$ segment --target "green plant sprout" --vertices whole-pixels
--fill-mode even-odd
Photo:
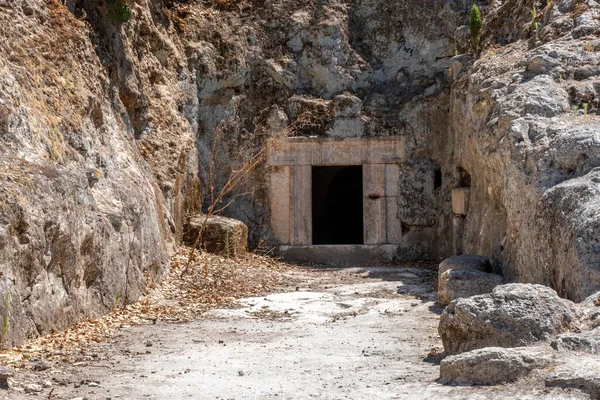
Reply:
[[[475,3],[471,9],[469,19],[469,27],[472,44],[475,49],[479,46],[481,31],[483,24],[480,11],[477,5]]]
[[[536,7],[534,3],[531,11],[532,17],[531,26],[533,26],[535,31],[536,42],[537,41],[539,41],[539,21],[537,21],[538,17],[538,12]]]

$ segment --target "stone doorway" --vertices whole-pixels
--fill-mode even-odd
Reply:
[[[405,161],[405,146],[403,137],[337,139],[317,137],[313,138],[296,137],[270,140],[268,147],[270,219],[272,231],[280,244],[279,250],[285,259],[343,265],[393,259],[402,240],[402,229],[398,209],[402,167]],[[334,219],[327,224],[342,225],[349,221],[343,221],[341,216],[331,216],[331,211],[341,200],[330,200],[334,205],[327,206],[325,189],[318,189],[328,181],[330,186],[337,176],[339,182],[349,179],[352,183],[339,183],[341,188],[332,190],[334,197],[343,198],[349,187],[353,187],[351,196],[360,196],[347,205],[352,210],[346,209],[346,217],[351,218],[352,238],[345,237],[340,231],[331,232],[331,227],[323,227],[320,218],[329,216]]]
[[[363,229],[363,179],[362,166],[312,166],[312,201],[313,245],[360,245],[364,244]]]

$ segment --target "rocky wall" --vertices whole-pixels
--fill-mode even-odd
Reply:
[[[339,138],[400,135],[407,137],[407,163],[402,166],[402,188],[399,200],[404,236],[398,255],[400,259],[436,258],[448,255],[451,250],[451,220],[448,190],[453,181],[452,173],[445,170],[449,110],[450,63],[455,50],[454,36],[456,28],[465,22],[470,6],[467,2],[450,1],[402,2],[345,1],[303,2],[282,0],[276,1],[225,2],[214,5],[192,3],[175,8],[173,12],[181,17],[180,34],[185,42],[190,67],[195,71],[198,98],[188,119],[198,127],[198,146],[201,157],[201,171],[208,171],[208,160],[215,137],[219,163],[217,181],[224,182],[241,148],[257,151],[269,136],[323,136]],[[276,245],[269,228],[269,208],[264,169],[260,168],[240,191],[251,195],[238,199],[225,213],[249,224],[251,245],[265,240],[269,245]]]
[[[451,254],[455,243],[449,189],[471,185],[471,208],[463,223],[462,250],[489,256],[509,280],[542,283],[553,286],[562,295],[578,300],[598,288],[598,154],[598,73],[597,7],[593,1],[540,2],[537,24],[531,23],[532,0],[480,3],[486,16],[485,51],[477,55],[458,55],[470,51],[464,26],[472,3],[460,0],[435,0],[399,2],[360,0],[128,1],[133,16],[121,26],[109,20],[106,2],[87,0],[0,0],[0,161],[0,307],[11,323],[5,340],[8,346],[111,309],[115,303],[135,301],[150,280],[158,280],[165,272],[169,254],[179,240],[187,216],[209,202],[209,170],[214,170],[217,191],[241,158],[260,149],[271,136],[373,137],[378,136],[405,136],[407,152],[398,200],[403,236],[398,259],[438,258]],[[227,201],[242,193],[224,213],[248,224],[251,244],[277,245],[270,230],[265,166],[260,165]]]
[[[537,34],[525,16],[534,3],[514,7],[512,12],[513,30],[523,35],[503,47],[495,47],[485,50],[467,73],[453,85],[451,105],[452,111],[451,135],[453,144],[454,164],[470,172],[472,183],[469,215],[465,219],[464,252],[490,256],[509,281],[540,283],[554,288],[561,296],[580,301],[600,288],[600,248],[598,244],[598,169],[600,165],[598,110],[599,69],[598,49],[598,7],[589,2],[561,1],[541,8]],[[490,45],[499,37],[490,27],[487,40]]]
[[[136,35],[145,29],[155,33],[159,30],[147,3],[136,5],[136,26],[129,26],[129,33],[105,20],[102,32],[96,27],[92,7],[90,18],[76,18],[78,9],[68,9],[61,1],[18,1],[0,1],[0,202],[0,311],[8,329],[2,335],[3,345],[10,347],[29,337],[60,330],[79,320],[105,313],[115,305],[135,301],[145,292],[147,284],[164,276],[187,209],[193,207],[197,165],[192,130],[178,111],[174,99],[185,90],[175,84],[173,90],[167,82],[176,72],[176,68],[166,63],[173,71],[169,76],[158,70],[162,53],[157,52],[152,62],[143,57],[151,41],[134,42]],[[154,79],[154,86],[143,86]]]

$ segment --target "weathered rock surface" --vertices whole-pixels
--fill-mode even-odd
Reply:
[[[591,330],[592,328],[596,333],[600,328],[600,291],[590,296],[585,300],[579,304],[581,306],[583,315],[581,319],[584,326]]]
[[[438,275],[441,276],[446,271],[450,269],[457,270],[470,270],[490,273],[493,270],[488,257],[478,256],[479,255],[462,254],[464,255],[453,256],[446,259],[441,262],[438,268]]]
[[[116,57],[100,58],[88,26],[79,20],[59,1],[16,1],[0,4],[0,147],[0,313],[10,321],[5,344],[10,347],[30,337],[66,328],[73,322],[111,310],[117,299],[126,303],[137,300],[145,291],[147,280],[159,281],[166,271],[177,233],[181,228],[186,179],[194,172],[193,142],[189,130],[169,128],[184,118],[162,110],[159,122],[143,117],[141,104],[134,105],[134,93],[125,83],[136,85],[131,67],[116,68],[115,58],[131,60],[131,48],[127,44]],[[117,27],[107,24],[106,29],[112,33],[102,38],[113,45],[122,44]],[[168,137],[177,137],[172,146],[155,146]],[[140,22],[156,27],[146,19],[150,14],[141,11]],[[149,142],[139,141],[144,123]],[[122,77],[121,83],[111,82],[118,74]]]
[[[566,334],[564,335],[560,335],[553,339],[551,343],[552,348],[560,352],[574,351],[577,352],[584,352],[594,354],[598,354],[600,335],[596,337],[593,335],[586,335]]]
[[[456,27],[464,23],[469,7],[465,1],[450,2],[435,0],[432,4],[370,1],[345,4],[332,0],[324,7],[294,0],[285,0],[259,7],[244,7],[242,11],[214,7],[212,16],[191,7],[185,9],[187,31],[181,36],[195,46],[188,48],[192,65],[198,72],[197,123],[202,134],[199,138],[199,150],[207,153],[216,132],[227,132],[228,142],[218,149],[222,163],[216,173],[221,177],[229,172],[228,164],[237,154],[241,145],[258,146],[266,136],[256,136],[252,132],[267,132],[273,136],[312,136],[341,138],[401,135],[409,134],[416,139],[410,143],[402,184],[410,189],[401,192],[397,199],[405,229],[398,258],[414,259],[448,255],[449,241],[444,234],[449,228],[449,224],[435,224],[438,216],[451,214],[441,205],[449,202],[433,183],[443,147],[443,136],[434,133],[443,129],[448,107],[441,105],[444,90],[450,83],[447,69],[454,45],[451,39]],[[269,211],[264,189],[268,174],[262,170],[252,176],[251,183],[239,190],[252,193],[249,198],[237,200],[225,214],[242,221],[250,227],[250,243],[256,243],[260,240],[274,240],[269,228]],[[424,20],[436,26],[436,31],[424,27]],[[224,19],[230,27],[223,30]],[[218,40],[213,32],[221,32]]]
[[[218,216],[207,217],[202,215],[197,215],[192,217],[186,227],[184,235],[184,242],[192,247],[195,243],[202,229],[201,244],[202,248],[211,253],[222,254],[228,256],[237,256],[242,255],[247,251],[248,235],[248,227],[240,221],[229,218]]]
[[[491,293],[494,288],[503,283],[503,278],[499,275],[473,270],[457,270],[451,269],[446,271],[439,277],[438,298],[439,303],[444,306],[448,305],[452,301],[460,298],[464,298],[487,293]]]
[[[600,253],[594,233],[598,231],[599,191],[600,142],[598,138],[598,111],[600,62],[599,54],[596,50],[599,10],[594,3],[569,1],[552,3],[551,7],[542,11],[536,26],[541,30],[521,29],[527,22],[529,11],[511,0],[505,2],[495,11],[486,25],[489,32],[487,41],[504,45],[501,50],[485,50],[474,64],[457,79],[452,92],[452,113],[453,163],[469,173],[471,186],[470,211],[464,225],[463,251],[490,256],[493,265],[502,268],[502,274],[507,280],[545,284],[552,287],[563,297],[579,302],[600,288]],[[595,32],[585,40],[581,40],[590,32]]]
[[[438,300],[440,304],[446,306],[454,299],[468,297],[479,294],[490,293],[494,287],[502,283],[502,279],[499,275],[491,274],[492,268],[488,258],[482,256],[463,254],[464,255],[454,256],[446,259],[441,262],[438,268]]]
[[[494,385],[513,381],[526,376],[534,370],[550,366],[554,361],[551,353],[540,348],[530,348],[526,347],[512,348],[487,347],[487,348],[473,350],[465,353],[449,356],[442,360],[440,366],[440,382],[446,384],[473,385]]]
[[[549,340],[554,336],[567,331],[576,321],[576,314],[574,304],[559,297],[554,290],[540,285],[524,284],[507,284],[495,288],[492,293],[453,301],[444,311],[440,319],[439,332],[446,350],[450,355],[485,347],[519,347],[540,341]]]
[[[596,399],[600,398],[600,370],[597,356],[571,357],[565,360],[564,364],[558,366],[545,380],[546,386],[551,387],[571,388],[578,389],[589,395],[591,399]]]

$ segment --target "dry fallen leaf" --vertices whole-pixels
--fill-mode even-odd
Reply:
[[[181,247],[171,260],[169,276],[159,285],[150,279],[146,295],[133,304],[117,307],[110,313],[99,319],[82,321],[64,332],[56,333],[33,339],[11,351],[0,354],[5,364],[17,369],[24,368],[26,359],[37,357],[48,360],[58,360],[71,363],[80,359],[81,355],[91,351],[94,345],[116,336],[120,329],[124,329],[137,325],[152,323],[158,320],[177,322],[186,322],[197,318],[209,308],[233,306],[237,298],[261,295],[270,290],[287,285],[289,280],[282,272],[290,271],[295,268],[271,258],[251,253],[235,258],[228,258],[217,255],[204,253],[195,255],[195,260],[185,274],[181,276],[187,262],[191,248]],[[206,264],[209,266],[209,275],[205,278]]]

